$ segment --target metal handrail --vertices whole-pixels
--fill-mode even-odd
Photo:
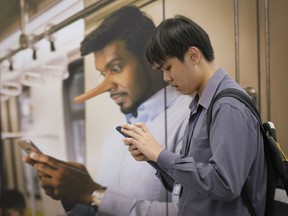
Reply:
[[[50,35],[65,27],[70,24],[95,12],[96,11],[97,11],[114,1],[116,0],[101,0],[87,7],[75,14],[63,21],[56,25],[51,26],[48,30],[38,35],[34,36],[31,42],[33,44],[39,41],[45,37],[46,35]],[[20,51],[25,49],[29,47],[28,46],[24,47],[19,46],[19,47],[15,49],[10,51],[7,55],[1,58],[0,57],[0,62],[1,64],[4,60],[9,59],[14,55]]]

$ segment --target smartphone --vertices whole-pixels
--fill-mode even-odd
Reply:
[[[119,133],[120,133],[125,137],[132,137],[128,135],[121,131],[121,126],[117,126],[116,129]]]
[[[17,144],[19,145],[21,149],[22,149],[28,154],[30,154],[32,152],[37,152],[42,154],[42,153],[38,147],[29,139],[20,139],[22,140],[18,140]],[[89,175],[88,173],[74,167],[72,167],[63,163],[60,163],[59,165],[67,168],[73,170],[82,174]]]
[[[30,152],[35,152],[42,153],[38,147],[29,139],[20,139],[22,140],[18,140],[17,144],[19,145],[21,149],[22,149],[28,154],[32,153]]]

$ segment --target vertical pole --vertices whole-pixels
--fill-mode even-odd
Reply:
[[[5,189],[5,185],[4,180],[5,182],[4,173],[4,159],[3,156],[4,158],[3,150],[4,152],[3,143],[4,143],[2,137],[2,125],[0,121],[0,196],[2,201],[3,199],[3,193]],[[3,204],[0,210],[0,212],[1,210],[3,215],[4,213],[4,209]]]
[[[26,34],[26,25],[28,22],[28,15],[26,6],[26,2],[25,1],[27,0],[20,0],[20,16],[21,14],[20,19],[20,29],[22,34]]]
[[[164,117],[165,133],[165,146],[166,150],[168,147],[168,143],[167,145],[168,140],[167,117],[167,90],[165,85],[165,81],[164,84],[164,104],[165,108],[164,106],[165,114],[164,112],[165,118]],[[165,197],[166,199],[166,216],[169,216],[169,195],[167,189],[166,191],[166,195],[165,193],[166,197]],[[162,13],[163,19],[164,21],[166,17],[165,10],[165,0],[162,0]]]
[[[265,53],[266,71],[266,92],[267,104],[266,102],[267,110],[267,120],[271,120],[271,110],[270,103],[271,105],[270,82],[270,38],[269,13],[269,1],[267,0],[265,0]]]
[[[257,99],[257,104],[260,115],[261,115],[261,94],[262,90],[261,79],[262,79],[261,72],[260,55],[260,24],[259,20],[260,16],[259,11],[259,0],[256,0],[256,17],[257,37],[257,73],[258,83],[257,94],[258,92]]]
[[[238,0],[234,0],[234,22],[235,40],[235,78],[237,83],[240,83],[240,79],[239,62],[239,14],[238,16],[239,9],[238,4]]]

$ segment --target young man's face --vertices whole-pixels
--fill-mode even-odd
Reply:
[[[192,49],[192,53],[186,53],[184,56],[184,62],[180,61],[179,59],[175,57],[167,59],[161,67],[163,74],[164,80],[168,83],[178,91],[185,95],[191,95],[198,91],[202,89],[204,85],[204,78],[205,80],[204,73],[200,72],[199,65],[197,59],[197,55],[194,54]],[[156,64],[155,66],[159,68]]]
[[[139,105],[147,98],[147,94],[149,94],[149,86],[151,81],[149,77],[148,73],[135,55],[127,50],[125,43],[119,40],[113,42],[109,44],[101,50],[94,53],[96,70],[98,70],[103,76],[105,81],[108,81],[110,96],[120,107],[121,111],[126,114],[135,111]]]
[[[164,80],[168,83],[178,91],[185,95],[191,95],[196,91],[197,87],[197,74],[194,74],[193,67],[192,69],[191,65],[184,60],[184,62],[181,62],[178,58],[174,57],[166,60],[161,69],[163,73]]]

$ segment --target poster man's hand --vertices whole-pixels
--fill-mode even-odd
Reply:
[[[41,185],[47,195],[57,200],[65,200],[71,202],[86,204],[90,204],[92,202],[91,197],[92,192],[97,189],[101,188],[101,186],[93,181],[84,165],[78,163],[74,163],[61,161],[49,156],[42,154],[36,153],[32,153],[28,156],[35,162],[34,166],[37,170]]]

